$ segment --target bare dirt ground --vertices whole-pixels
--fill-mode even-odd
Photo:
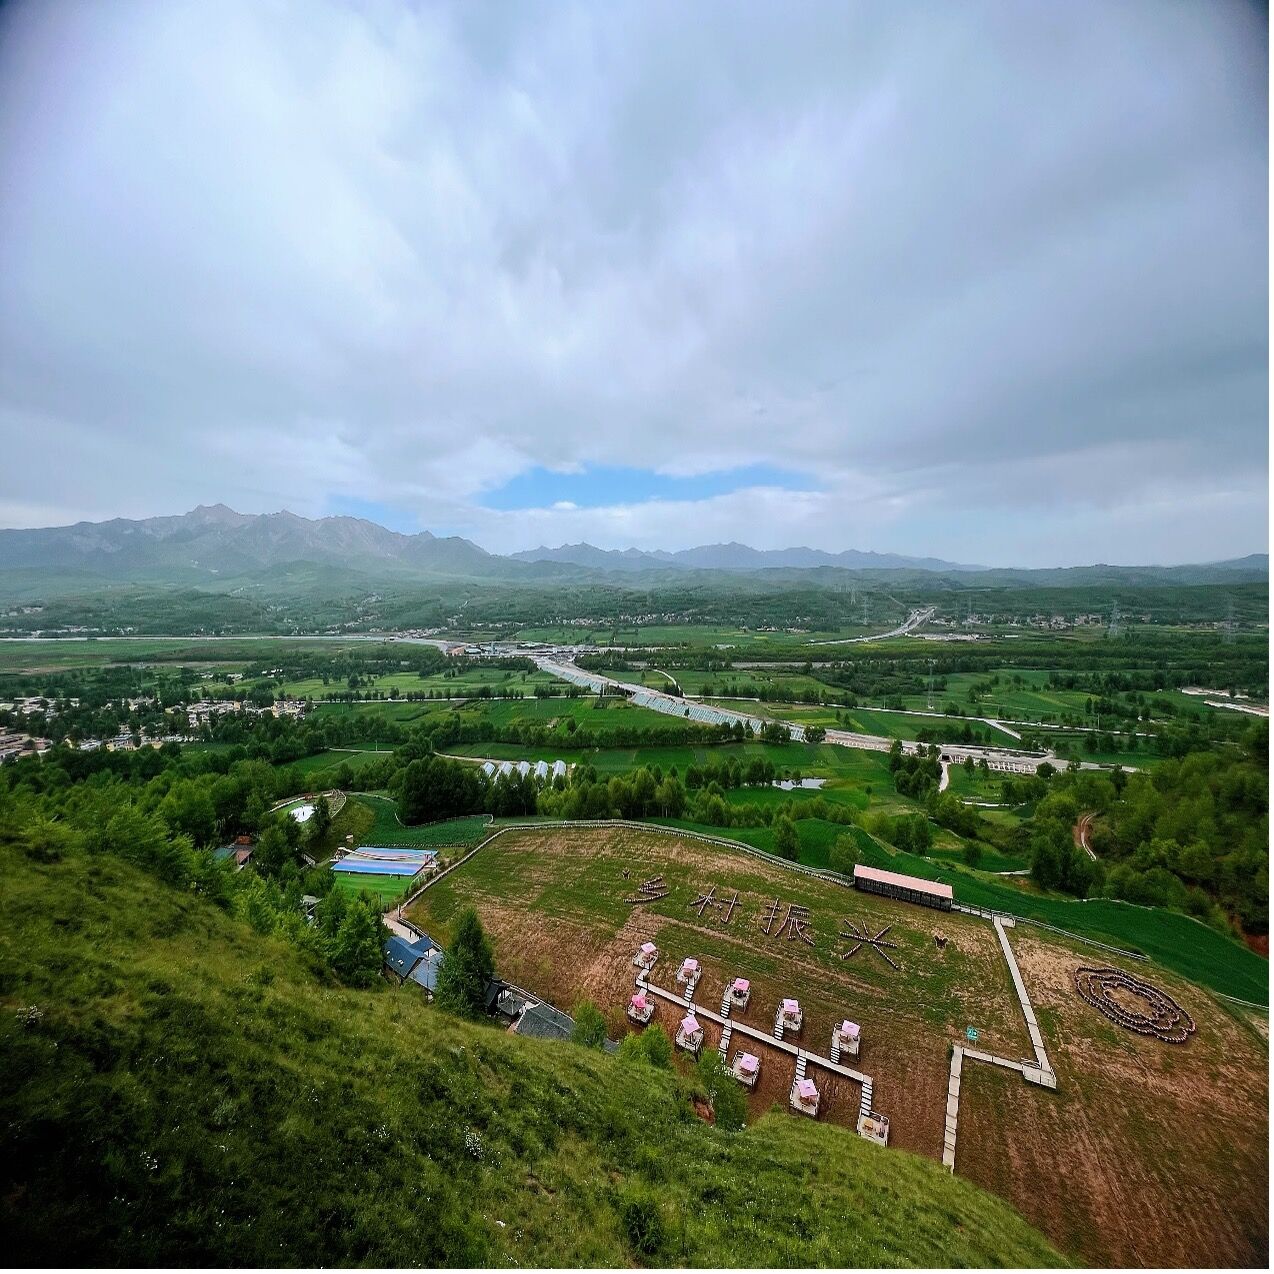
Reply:
[[[848,1016],[864,1028],[861,1055],[846,1063],[874,1078],[874,1106],[891,1118],[891,1145],[940,1158],[951,1042],[963,1041],[966,1025],[978,1027],[980,1049],[1017,1059],[1030,1052],[1023,1021],[993,929],[983,921],[856,894],[708,844],[630,829],[548,829],[499,839],[416,904],[412,918],[443,936],[455,906],[473,902],[493,939],[500,973],[569,1012],[586,996],[606,1012],[614,1039],[629,1029],[623,1012],[634,987],[633,955],[642,940],[655,940],[661,952],[651,980],[671,992],[681,958],[693,954],[704,967],[695,1002],[717,1011],[727,982],[740,975],[752,981],[751,1005],[734,1017],[769,1033],[779,999],[795,995],[806,1013],[799,1045],[826,1056],[833,1024]],[[1201,990],[1150,965],[1129,970],[1171,993],[1196,1021],[1197,1032],[1186,1045],[1169,1045],[1124,1031],[1081,1001],[1072,986],[1075,967],[1107,962],[1088,948],[1020,926],[1009,934],[1060,1084],[1055,1094],[1027,1084],[1016,1074],[982,1064],[965,1065],[956,1171],[1007,1199],[1065,1251],[1094,1264],[1172,1265],[1263,1264],[1267,1248],[1267,1046],[1250,1022],[1231,1016]],[[787,1110],[795,1060],[777,1050],[747,1042],[763,1068],[749,1107],[754,1116],[776,1104]],[[759,919],[774,898],[809,905],[815,946],[761,933]],[[854,1127],[860,1086],[811,1068],[822,1095],[819,1119]],[[894,971],[867,947],[843,962],[839,928],[844,916],[899,942]],[[711,884],[739,891],[740,905],[728,926],[708,910],[702,918],[688,904]],[[632,907],[622,900],[656,872],[664,875],[669,897]],[[656,1019],[672,1037],[680,1012],[661,1000]],[[719,1028],[705,1020],[705,1048],[716,1048]],[[932,941],[937,928],[950,938],[944,951]],[[730,1059],[745,1042],[735,1035]]]
[[[1072,981],[1076,966],[1101,962],[1081,945],[1071,949],[1018,927],[1011,939],[1060,1083],[1056,1094],[1033,1089],[1008,1072],[977,1065],[964,1067],[956,1171],[1008,1199],[1062,1248],[1098,1265],[1265,1266],[1268,1248],[1267,1049],[1249,1026],[1229,1015],[1201,990],[1158,969],[1140,966],[1127,970],[1171,993],[1196,1021],[1196,1034],[1184,1045],[1168,1044],[1121,1029],[1079,999]]]
[[[693,954],[704,966],[695,1001],[717,1012],[725,986],[738,975],[752,981],[751,1002],[735,1019],[769,1033],[779,1000],[794,995],[802,1004],[805,1020],[796,1044],[826,1057],[834,1025],[847,1017],[863,1026],[862,1054],[848,1065],[874,1078],[874,1106],[891,1118],[891,1143],[936,1158],[941,1153],[949,1042],[962,1038],[967,1024],[976,1024],[987,1047],[1015,1058],[1030,1052],[1027,1036],[992,928],[984,922],[858,894],[711,845],[632,829],[548,829],[500,838],[449,878],[448,894],[433,899],[428,890],[410,916],[430,932],[440,931],[452,898],[474,903],[494,943],[501,975],[570,1012],[583,997],[593,1000],[608,1017],[613,1039],[629,1028],[623,1013],[636,979],[632,958],[641,941],[654,940],[662,953],[651,980],[672,992],[681,958]],[[754,1116],[776,1103],[786,1109],[796,1063],[790,1055],[757,1042],[762,1074],[749,1103]],[[822,1070],[810,1073],[822,1094],[819,1119],[855,1126],[860,1085]],[[767,903],[799,899],[808,905],[816,946],[760,931]],[[843,916],[852,919],[871,935],[889,925],[890,955],[901,967],[894,971],[868,946],[846,961],[838,957],[849,945],[838,938]],[[727,926],[709,909],[702,918],[688,904],[712,884],[741,901]],[[663,874],[672,892],[657,904],[630,906],[622,901],[654,874]],[[672,1036],[679,1016],[674,1005],[660,1001],[655,1019]],[[944,950],[932,940],[937,928],[949,937]],[[718,1033],[705,1022],[714,1048]]]

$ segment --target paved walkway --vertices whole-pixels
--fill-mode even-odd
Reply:
[[[718,1014],[712,1010],[686,1000],[684,996],[663,989],[650,982],[644,972],[637,975],[636,983],[639,988],[666,1000],[692,1013],[715,1023],[724,1029],[728,1026],[734,1034],[739,1034],[787,1053],[798,1061],[804,1060],[807,1064],[819,1066],[831,1072],[866,1086],[872,1085],[872,1079],[863,1073],[784,1041],[776,1039],[772,1034]]]
[[[1056,1088],[1056,1077],[1049,1062],[1036,1018],[1001,918],[997,916],[992,921],[1009,969],[1024,1016],[1038,1066],[1039,1078],[1034,1078],[1024,1070],[1029,1081],[1039,1083],[1046,1087]]]

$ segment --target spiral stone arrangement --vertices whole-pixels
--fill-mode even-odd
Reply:
[[[1152,1036],[1169,1043],[1184,1043],[1196,1028],[1191,1016],[1165,992],[1119,969],[1079,967],[1075,974],[1076,990],[1082,999],[1120,1026],[1143,1035]],[[1138,1010],[1130,1009],[1120,1002],[1115,993],[1121,990],[1144,1002],[1145,1008]]]

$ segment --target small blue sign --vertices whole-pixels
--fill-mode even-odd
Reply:
[[[978,1038],[978,1032],[976,1028],[970,1026],[966,1028],[966,1036],[969,1042],[976,1042]]]

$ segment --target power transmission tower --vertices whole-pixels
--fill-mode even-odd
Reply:
[[[933,696],[934,688],[934,671],[935,661],[931,659],[928,661],[929,667],[927,704],[928,710],[932,711],[934,707],[934,700]]]
[[[1111,618],[1108,630],[1108,638],[1117,638],[1121,633],[1120,614],[1117,600],[1112,601]]]
[[[1227,614],[1224,629],[1224,644],[1231,645],[1235,644],[1237,627],[1235,618],[1233,598],[1228,599]]]

